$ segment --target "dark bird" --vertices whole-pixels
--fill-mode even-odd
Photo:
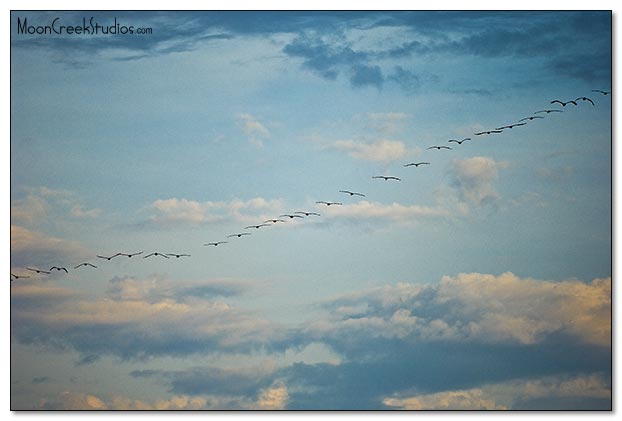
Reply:
[[[283,214],[278,216],[283,217],[289,217],[290,219],[297,218],[304,218],[300,215],[290,214]]]
[[[82,266],[89,266],[95,268],[97,268],[98,267],[90,263],[86,262],[85,262],[83,263],[82,263],[74,267],[74,269],[76,269]]]
[[[316,203],[321,204],[325,204],[326,206],[337,205],[342,205],[342,203],[340,202],[332,202],[320,201],[316,201]]]
[[[420,162],[416,163],[412,162],[414,163],[409,163],[404,165],[404,167],[413,166],[417,167],[421,165],[428,165],[431,163],[427,162]]]
[[[265,221],[264,222],[264,223],[271,222],[274,224],[278,222],[285,222],[284,220],[280,219],[270,219]]]
[[[242,236],[247,235],[251,235],[251,233],[238,233],[236,234],[232,234],[227,236],[228,238],[231,237],[236,237],[240,238]]]
[[[119,253],[119,255],[123,256],[127,256],[129,258],[133,257],[133,256],[142,254],[143,252],[142,250],[141,252],[131,253],[127,254],[129,253]]]
[[[67,274],[68,272],[68,270],[64,267],[58,267],[54,266],[49,269],[50,273],[52,270],[56,270],[59,271],[64,270]]]
[[[610,91],[596,90],[592,90],[592,92],[597,92],[602,94],[606,96],[607,95],[611,93]]]
[[[16,275],[12,273],[11,272],[11,277],[12,275],[15,279],[16,280],[22,278],[31,278],[28,276]]]
[[[26,269],[38,273],[51,274],[49,273],[51,272],[47,271],[36,269],[31,268],[27,267]]]
[[[386,176],[381,175],[377,176],[372,176],[373,179],[384,179],[385,181],[390,180],[402,181],[401,180],[401,179],[397,177],[393,176]]]
[[[526,120],[530,120],[530,121],[534,119],[542,119],[545,117],[539,116],[529,116],[531,117],[527,117],[519,120],[519,122],[525,121]]]
[[[546,114],[553,112],[564,112],[561,110],[554,110],[547,109],[543,110],[537,111],[533,114],[544,113],[548,113]]]
[[[271,226],[270,225],[266,223],[262,223],[262,224],[255,225],[251,225],[244,228],[246,229],[255,228],[255,229],[259,229],[260,227],[269,226]]]
[[[353,192],[345,190],[340,190],[339,192],[345,193],[351,195],[349,196],[354,196],[354,195],[358,196],[365,197],[365,195],[361,193]]]
[[[166,255],[169,256],[173,256],[177,258],[184,257],[189,257],[192,255],[186,254],[178,254],[170,253]]]
[[[159,256],[163,257],[167,259],[169,258],[166,254],[157,252],[153,252],[143,257],[143,258],[147,258],[151,256]]]
[[[551,104],[555,103],[559,103],[560,104],[564,107],[568,104],[571,103],[575,105],[575,106],[579,105],[573,100],[571,100],[564,102],[556,99],[556,100],[551,101]]]
[[[449,142],[453,142],[457,143],[461,145],[462,143],[466,141],[471,140],[471,138],[465,138],[461,140],[451,139],[447,141]]]
[[[496,128],[494,129],[497,130],[502,130],[506,128],[512,129],[513,127],[526,125],[526,123],[515,123],[517,124],[508,125]]]
[[[431,146],[427,148],[428,150],[431,149],[436,149],[438,150],[443,149],[447,149],[451,150],[453,148],[446,146]]]
[[[123,254],[121,253],[116,253],[116,254],[109,257],[98,255],[96,256],[99,258],[105,259],[109,261],[113,258],[119,256]]]
[[[593,106],[595,105],[593,101],[590,98],[586,97],[578,97],[580,98],[576,98],[575,101],[580,101],[578,100],[586,101],[590,102]]]
[[[316,216],[320,216],[320,214],[315,212],[311,212],[297,211],[296,214],[304,214],[306,216],[314,215]]]
[[[204,245],[208,246],[212,245],[210,246],[218,246],[220,244],[229,243],[226,241],[220,241],[218,242],[213,242],[204,244]]]
[[[488,131],[484,131],[476,133],[474,134],[477,135],[489,135],[493,133],[502,133],[502,130],[490,130]]]

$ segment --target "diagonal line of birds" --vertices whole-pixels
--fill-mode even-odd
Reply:
[[[504,133],[505,130],[512,130],[516,127],[526,126],[531,121],[543,119],[551,113],[563,113],[564,110],[546,108],[535,112],[529,116],[521,118],[517,122],[474,133],[474,136],[480,136]],[[320,213],[308,211],[297,211],[290,213],[282,214],[277,218],[268,219],[258,224],[245,226],[243,230],[254,230],[294,220],[307,218],[311,216],[320,217]],[[586,103],[596,106],[592,98],[581,96],[574,99],[566,100],[554,99],[550,101],[550,105],[559,104],[563,109],[568,105],[574,106],[569,108],[579,107],[579,104]],[[192,257],[186,253],[164,253],[155,251],[142,256],[142,259],[153,258],[169,259],[173,257],[177,259]],[[46,270],[27,266],[26,270],[39,274],[49,275],[53,272],[62,272],[69,273],[68,267],[55,265]],[[97,254],[96,258],[108,261],[120,257],[133,258],[131,257],[142,255],[144,251],[130,253],[118,252],[109,256]],[[392,175],[375,175],[370,178],[388,181],[402,181],[402,178]],[[350,198],[356,197],[368,197],[363,193],[344,189],[338,191]],[[85,268],[97,269],[98,265],[88,262],[83,262],[73,266],[74,270]],[[343,202],[321,200],[314,203],[328,207],[335,206],[342,206]],[[426,150],[452,150],[455,148],[445,145],[431,145]],[[429,161],[405,163],[402,167],[417,167],[425,165],[431,165]],[[449,139],[446,143],[454,143],[459,146],[468,141],[473,140],[469,137],[461,139]],[[239,238],[252,235],[252,233],[244,231],[225,236],[229,238]],[[222,240],[205,243],[202,245],[216,247],[230,242]],[[24,278],[28,279],[30,276],[11,273],[10,282]],[[591,91],[605,96],[610,95],[611,91],[595,89]]]

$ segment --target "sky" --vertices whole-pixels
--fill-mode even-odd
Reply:
[[[305,409],[392,410],[611,409],[612,145],[611,12],[12,12],[11,16],[10,175],[11,409]],[[36,34],[54,23],[55,28],[96,24],[134,30],[134,34]],[[96,256],[143,253],[106,260]],[[498,133],[476,134],[519,123]]]

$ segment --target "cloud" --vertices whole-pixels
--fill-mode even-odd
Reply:
[[[382,72],[379,66],[375,65],[365,65],[359,64],[351,67],[350,72],[350,82],[353,87],[358,87],[373,86],[381,90],[384,79]]]
[[[257,118],[249,114],[238,114],[238,122],[245,134],[249,135],[249,141],[256,146],[260,147],[263,146],[263,139],[264,139],[270,136],[270,132],[268,130],[263,124],[259,122]]]
[[[252,313],[235,308],[216,297],[192,297],[188,292],[201,287],[199,283],[192,285],[182,285],[178,288],[166,286],[160,290],[154,289],[152,280],[116,279],[111,282],[111,288],[107,297],[99,298],[77,293],[68,288],[48,287],[31,283],[13,283],[11,288],[12,330],[13,338],[23,343],[45,344],[67,349],[74,349],[83,355],[83,360],[105,355],[112,355],[124,359],[142,359],[157,356],[182,356],[226,352],[248,352],[260,348],[282,347],[279,338],[285,331]],[[226,289],[223,282],[208,284],[207,288]],[[233,289],[240,288],[234,284]]]
[[[596,404],[601,409],[606,409],[611,399],[611,382],[600,374],[570,376],[551,376],[525,380],[523,379],[485,385],[481,387],[464,390],[453,390],[427,394],[421,394],[404,397],[387,397],[382,402],[389,407],[408,410],[492,410],[536,408],[525,405],[534,401],[541,403],[546,401],[553,405],[556,401],[559,409],[567,398],[587,403],[591,400],[592,405]]]
[[[494,203],[500,197],[493,184],[498,179],[498,170],[507,167],[507,163],[495,161],[494,159],[487,157],[477,156],[471,158],[457,159],[452,162],[450,171],[451,183],[457,192],[459,200],[473,206],[482,206]]]
[[[11,219],[26,224],[33,224],[40,223],[52,218],[64,217],[68,215],[79,218],[94,218],[100,216],[103,210],[99,209],[87,209],[81,204],[78,196],[73,192],[66,190],[51,189],[44,186],[38,187],[25,187],[23,188],[27,193],[24,198],[12,200],[11,205]]]
[[[42,233],[36,231],[32,231],[20,226],[15,225],[11,225],[11,267],[23,268],[30,266],[46,269],[54,265],[59,265],[69,264],[63,262],[77,262],[92,255],[85,247],[74,241],[69,241],[58,238],[48,236]]]
[[[407,114],[398,112],[390,112],[386,113],[366,113],[367,124],[370,129],[382,134],[394,134],[400,131],[402,128],[404,121],[408,116]]]
[[[90,210],[85,209],[80,205],[74,205],[71,209],[71,215],[80,218],[95,218],[101,215],[102,211],[101,209],[88,209]]]
[[[286,409],[286,405],[289,397],[286,385],[281,382],[277,382],[270,387],[261,391],[258,398],[257,405],[257,409],[262,410],[281,410]]]
[[[351,140],[340,140],[333,143],[333,148],[338,150],[345,151],[354,159],[376,162],[391,162],[401,159],[415,151],[409,151],[404,142],[392,140],[380,140],[370,143]]]
[[[397,203],[387,204],[383,204],[376,202],[370,202],[366,200],[362,200],[357,203],[334,207],[325,207],[323,210],[323,216],[330,218],[357,220],[373,220],[377,221],[381,220],[406,224],[418,222],[421,218],[449,216],[449,212],[442,208],[417,205],[404,205]]]
[[[260,197],[256,197],[245,201],[236,199],[228,202],[222,201],[212,201],[200,202],[181,198],[160,199],[153,202],[149,208],[155,211],[154,215],[150,216],[146,223],[147,225],[159,227],[189,226],[205,224],[217,224],[226,221],[231,221],[246,224],[261,222],[282,213],[283,205],[281,200],[268,200]]]
[[[35,195],[29,195],[24,198],[15,200],[11,202],[11,220],[28,224],[32,224],[44,220],[47,215],[47,202],[42,198]]]
[[[94,395],[78,392],[66,391],[59,395],[55,400],[42,400],[37,404],[38,409],[47,410],[112,410],[121,411],[144,410],[192,410],[209,409],[207,399],[197,396],[193,397],[182,395],[176,396],[166,399],[159,399],[152,403],[148,403],[141,400],[134,400],[121,396],[114,396],[108,400],[104,400]]]

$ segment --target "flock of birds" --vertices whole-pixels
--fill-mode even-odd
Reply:
[[[545,118],[540,114],[563,113],[561,109],[544,109],[535,112],[531,115],[523,118],[514,123],[475,133],[474,136],[479,136],[503,133],[504,129],[511,130],[517,127],[524,126],[531,121]],[[277,218],[269,219],[259,224],[245,226],[245,230],[258,229],[280,223],[285,223],[287,219],[291,220],[313,216],[321,217],[320,213],[308,211],[298,211],[288,214],[282,214]],[[169,253],[153,252],[143,255],[144,251],[130,253],[118,252],[110,256],[96,255],[97,258],[108,261],[118,257],[125,257],[129,258],[142,255],[143,260],[154,256],[165,259],[191,257],[191,254],[179,253]],[[594,100],[584,96],[571,100],[563,101],[558,99],[552,100],[549,104],[560,104],[563,108],[571,104],[576,107],[582,102],[588,102],[595,107]],[[66,266],[53,266],[46,270],[30,267],[25,269],[37,274],[51,275],[52,271],[70,273]],[[390,175],[373,175],[371,179],[381,179],[385,181],[401,181],[401,178]],[[244,231],[227,235],[227,238],[239,238],[252,235],[251,232]],[[338,191],[351,197],[367,197],[363,193],[346,190]],[[95,268],[99,267],[90,262],[83,262],[73,267],[74,270],[81,268]],[[342,206],[343,202],[325,201],[317,201],[314,203],[327,206]],[[472,140],[469,136],[462,139],[449,139],[446,143],[455,143],[459,145]],[[427,148],[427,150],[452,150],[452,147],[445,145],[434,145]],[[406,163],[403,167],[417,167],[431,163],[422,161]],[[204,246],[217,246],[230,242],[226,240],[205,243]],[[29,278],[31,276],[11,273],[11,281],[23,278]],[[593,90],[591,91],[605,96],[610,95],[611,91]]]

